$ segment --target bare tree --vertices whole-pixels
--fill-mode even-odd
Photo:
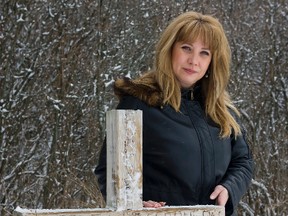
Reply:
[[[32,208],[61,208],[98,207],[104,204],[93,173],[105,132],[104,124],[106,111],[115,107],[116,101],[110,86],[116,78],[126,76],[135,77],[152,68],[155,43],[161,32],[172,18],[184,11],[193,10],[216,15],[224,25],[230,41],[233,55],[232,78],[230,89],[234,100],[242,114],[242,119],[250,136],[251,147],[256,163],[255,174],[251,188],[240,204],[239,215],[284,215],[287,211],[287,142],[288,138],[287,129],[288,92],[287,87],[287,42],[288,2],[284,0],[247,0],[239,1],[233,0],[203,1],[169,0],[149,1],[87,0],[83,1],[69,0],[55,1],[1,0],[0,15],[0,167],[0,215],[9,215],[17,205]]]

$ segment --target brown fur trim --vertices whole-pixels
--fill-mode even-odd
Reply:
[[[161,106],[163,102],[163,97],[161,91],[159,87],[156,83],[152,84],[146,84],[138,83],[128,78],[118,79],[114,84],[114,92],[116,96],[120,99],[124,96],[126,95],[130,95],[135,97],[143,101],[149,105],[154,107]]]

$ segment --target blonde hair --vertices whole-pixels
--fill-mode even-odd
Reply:
[[[230,76],[230,71],[231,53],[228,41],[222,26],[218,20],[211,16],[193,12],[187,12],[182,14],[173,20],[164,31],[159,41],[156,46],[156,53],[154,67],[154,72],[147,76],[154,76],[162,91],[164,100],[163,103],[168,103],[178,112],[180,108],[181,98],[181,87],[173,72],[171,55],[173,46],[176,42],[194,42],[199,36],[207,47],[208,46],[212,54],[212,59],[208,71],[209,76],[198,81],[200,83],[204,100],[205,110],[212,120],[221,127],[221,137],[228,137],[233,130],[236,135],[241,133],[240,127],[229,111],[230,108],[238,115],[240,114],[230,100],[228,92],[226,91]],[[148,78],[144,76],[143,81]]]

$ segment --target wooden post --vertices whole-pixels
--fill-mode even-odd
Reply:
[[[225,216],[225,211],[224,207],[211,205],[193,206],[167,206],[160,208],[143,208],[142,205],[142,111],[126,110],[112,110],[107,113],[107,186],[107,207],[103,209],[56,209],[52,210],[32,209],[24,209],[17,207],[14,212],[14,216],[100,216],[131,216],[135,215],[142,216],[162,216],[166,215],[175,216]]]
[[[19,207],[14,211],[14,216],[225,216],[224,208],[219,206],[212,206],[207,205],[207,206],[176,206],[157,208],[143,208],[136,210],[129,210],[117,211],[109,209],[56,209],[52,210],[38,209],[23,209]]]
[[[142,208],[142,111],[113,110],[107,113],[106,118],[107,142],[107,207],[113,208],[117,210],[132,209],[138,209]]]

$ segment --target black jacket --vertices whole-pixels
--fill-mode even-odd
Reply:
[[[143,111],[143,200],[164,201],[168,205],[177,205],[216,204],[209,197],[216,185],[220,184],[227,188],[229,195],[229,199],[226,205],[226,215],[233,215],[242,196],[247,190],[251,180],[252,176],[253,163],[249,148],[245,139],[245,132],[240,136],[236,137],[232,134],[229,138],[220,138],[220,128],[205,115],[202,105],[200,93],[197,89],[193,92],[187,90],[182,92],[182,98],[180,112],[176,112],[170,105],[160,106],[156,106],[147,100],[143,101],[145,97],[136,95],[141,92],[141,88],[137,94],[137,85],[136,92],[125,91],[119,104],[117,109],[139,109]],[[106,146],[104,145],[101,152],[99,164],[95,170],[102,193],[106,195]],[[154,96],[151,93],[144,91],[148,98]]]

